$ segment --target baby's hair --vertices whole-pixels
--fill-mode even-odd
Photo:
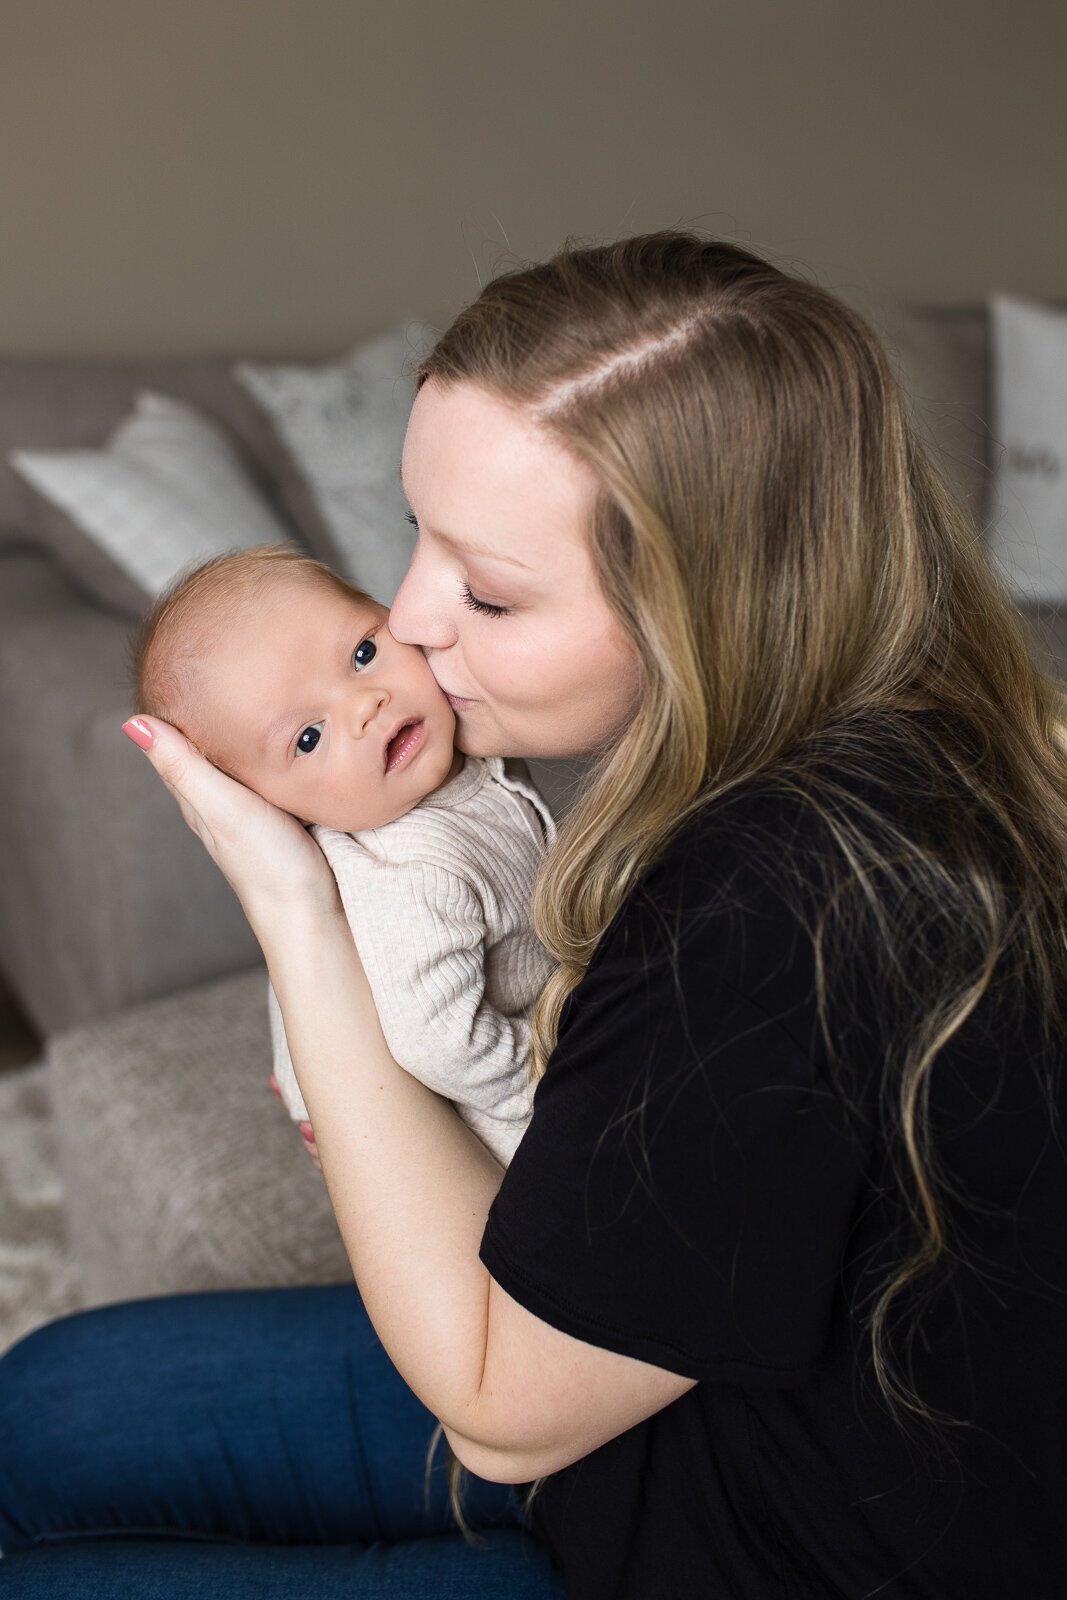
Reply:
[[[154,601],[129,645],[129,676],[137,710],[174,724],[215,761],[216,755],[204,746],[204,731],[194,715],[197,674],[229,623],[254,606],[269,587],[283,580],[329,588],[360,603],[375,604],[370,597],[325,565],[290,545],[281,543],[219,554],[181,572]]]

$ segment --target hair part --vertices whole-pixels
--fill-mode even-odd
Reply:
[[[671,230],[590,248],[567,246],[548,262],[504,274],[488,284],[418,368],[418,383],[472,384],[524,411],[595,473],[600,489],[589,540],[602,591],[642,662],[643,692],[637,714],[596,766],[547,859],[535,892],[536,930],[557,963],[535,1012],[534,1071],[544,1071],[566,997],[581,979],[608,923],[673,835],[704,806],[759,778],[798,789],[827,822],[841,882],[814,933],[822,1018],[831,1040],[850,1020],[833,976],[860,906],[875,959],[892,976],[932,905],[961,932],[957,958],[938,974],[919,1007],[901,989],[893,997],[915,1024],[884,1062],[885,1126],[914,1238],[869,1314],[873,1370],[891,1408],[926,1414],[889,1350],[890,1314],[948,1250],[926,1107],[938,1054],[971,1014],[1008,955],[1035,978],[1050,1017],[1060,1018],[1067,886],[1067,784],[1061,691],[1035,669],[1015,608],[988,561],[979,535],[924,453],[882,346],[862,318],[831,295],[730,244]],[[939,708],[961,736],[952,748],[913,738],[914,757],[933,778],[946,759],[973,804],[944,819],[948,835],[935,846],[917,835],[888,839],[879,819],[829,792],[823,759],[830,732],[836,755],[863,773],[872,722],[911,707]],[[995,865],[1002,848],[1014,864],[1010,894]]]

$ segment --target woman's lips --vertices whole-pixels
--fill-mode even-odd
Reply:
[[[474,700],[451,694],[447,691],[443,691],[448,702],[453,710],[462,710],[470,707],[476,704]]]
[[[421,747],[425,736],[425,723],[422,719],[402,725],[386,746],[385,772],[388,773],[408,765]]]

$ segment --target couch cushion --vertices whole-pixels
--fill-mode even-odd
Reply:
[[[302,1148],[302,1140],[268,1086],[270,1060],[266,969],[257,968],[233,978],[200,987],[61,1034],[50,1041],[47,1057],[69,1213],[70,1237],[87,1304],[147,1295],[216,1289],[346,1281],[352,1276],[323,1183]]]
[[[64,1196],[59,1176],[54,1122],[45,1063],[38,1061],[17,1071],[0,1073],[0,1354],[26,1334],[47,1321],[77,1309],[81,1303],[79,1278],[67,1242]]]
[[[0,551],[0,930],[0,965],[41,1034],[252,965],[259,951],[236,897],[185,823],[176,805],[148,764],[121,733],[121,724],[134,708],[126,681],[126,626],[85,601],[39,554]]]

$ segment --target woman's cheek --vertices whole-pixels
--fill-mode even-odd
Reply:
[[[507,637],[501,637],[499,647],[492,658],[500,691],[515,703],[534,706],[543,703],[554,703],[558,695],[557,685],[566,674],[564,664],[567,658],[562,641],[544,628],[535,634],[516,626]],[[487,672],[493,669],[487,659],[485,665]]]
[[[483,697],[490,700],[495,698],[510,699],[521,676],[521,668],[517,665],[514,644],[497,632],[496,636],[480,637],[470,644],[466,652],[466,662],[473,688],[480,690]],[[502,619],[493,619],[493,624],[499,631]]]

